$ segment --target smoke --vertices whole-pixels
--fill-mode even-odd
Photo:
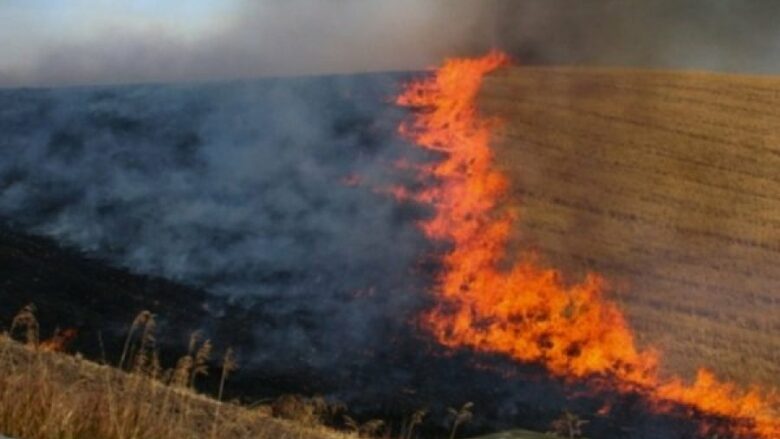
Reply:
[[[216,299],[208,303],[211,320],[202,324],[220,345],[230,344],[239,350],[240,368],[229,384],[239,397],[254,398],[292,392],[323,393],[346,402],[367,419],[391,415],[400,421],[422,407],[430,408],[431,427],[439,437],[451,427],[446,407],[476,402],[476,417],[464,430],[483,431],[524,425],[545,430],[563,407],[594,413],[609,396],[622,411],[614,418],[593,419],[593,437],[695,437],[695,422],[683,419],[668,421],[652,414],[637,396],[591,394],[586,387],[569,388],[537,366],[516,364],[513,360],[465,351],[449,352],[417,331],[414,321],[428,305],[426,294],[436,267],[420,266],[426,254],[441,254],[441,248],[431,248],[415,223],[429,213],[397,202],[375,189],[414,183],[414,176],[392,165],[399,159],[418,164],[433,158],[399,140],[394,130],[405,115],[389,101],[407,75],[371,75],[363,76],[253,81],[210,85],[138,86],[0,91],[0,194],[0,218],[141,274],[158,275],[203,288],[232,305]],[[63,284],[64,291],[51,290],[60,302],[84,291]],[[101,275],[98,284],[112,286],[121,281]],[[105,312],[104,297],[95,298],[95,313]],[[78,270],[65,270],[60,276],[85,276]],[[619,433],[630,426],[637,435]],[[199,304],[183,305],[185,313]],[[106,313],[106,322],[117,317]]]
[[[780,56],[780,32],[774,24],[780,13],[780,5],[774,1],[706,0],[601,0],[584,2],[565,0],[433,0],[422,2],[411,0],[382,1],[376,0],[238,1],[226,17],[212,18],[217,24],[195,35],[182,35],[171,22],[145,26],[127,24],[118,17],[89,38],[49,38],[43,43],[23,29],[14,30],[13,41],[22,47],[0,62],[0,85],[83,84],[195,80],[376,71],[416,70],[435,65],[445,56],[473,55],[498,47],[514,55],[521,63],[623,65],[645,67],[688,68],[757,73],[777,73]],[[40,43],[24,51],[24,38]]]
[[[404,326],[422,304],[424,276],[414,270],[427,245],[414,224],[425,212],[400,204],[377,190],[409,182],[410,176],[392,166],[400,157],[412,162],[424,158],[393,134],[401,114],[389,101],[403,77],[381,76],[260,81],[204,86],[139,86],[104,88],[0,91],[0,148],[5,153],[0,165],[0,217],[34,233],[46,235],[138,273],[160,276],[226,296],[243,307],[257,309],[256,323],[262,327],[261,345],[279,361],[288,358],[310,366],[336,360],[346,347],[363,350],[387,340],[386,326]]]
[[[532,419],[528,407],[561,408],[567,393],[537,373],[508,382],[505,373],[472,367],[472,352],[460,357],[432,356],[418,339],[410,339],[411,322],[424,307],[431,268],[420,267],[421,258],[432,250],[414,223],[427,213],[378,193],[375,189],[411,183],[412,177],[392,166],[399,159],[416,162],[428,160],[393,134],[402,114],[388,102],[406,75],[362,76],[253,81],[205,85],[145,86],[0,91],[0,217],[32,232],[46,235],[138,273],[167,277],[229,299],[250,314],[232,329],[251,333],[241,367],[267,376],[248,375],[246,382],[272,382],[282,376],[297,391],[327,380],[349,400],[382,401],[389,395],[408,392],[407,409],[428,396],[432,404],[483,397],[482,409],[496,420]],[[50,44],[27,70],[16,68],[0,74],[4,84],[50,84],[167,81],[248,76],[410,69],[436,64],[443,56],[476,54],[494,46],[512,52],[521,62],[607,64],[770,71],[775,65],[771,7],[712,1],[693,9],[684,2],[473,1],[379,2],[350,0],[323,2],[294,1],[246,3],[232,23],[203,38],[183,39],[163,30],[117,29],[113,36],[88,41]],[[664,424],[649,422],[641,431],[666,428]],[[660,430],[648,437],[681,437]]]
[[[606,0],[587,2],[560,0],[525,0],[519,8],[515,1],[492,0],[495,36],[500,46],[518,55],[521,61],[529,63],[556,64],[615,65],[639,67],[697,69],[754,73],[777,73],[780,69],[780,33],[775,23],[780,13],[780,4],[769,0],[747,2],[735,0],[657,0],[650,2],[639,0]]]
[[[241,0],[235,5],[225,22],[200,35],[184,37],[174,30],[175,24],[144,26],[125,24],[121,21],[87,39],[68,39],[43,45],[24,70],[8,68],[6,74],[16,79],[16,84],[81,84],[220,79],[244,77],[300,75],[419,69],[433,65],[442,57],[449,54],[479,23],[482,9],[477,2],[458,2],[453,9],[446,0],[429,1],[401,0],[390,2],[371,0],[319,0],[259,1]],[[6,77],[5,84],[15,84]]]

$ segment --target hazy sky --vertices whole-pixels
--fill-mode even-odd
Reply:
[[[197,39],[217,32],[231,21],[238,2],[234,0],[193,0],[179,1],[133,0],[0,0],[0,54],[0,71],[27,69],[54,47],[68,45],[90,44],[102,39],[120,35],[154,33],[163,34],[170,38]]]
[[[479,2],[459,0],[137,0],[0,0],[0,86],[52,84],[77,84],[210,79],[278,75],[289,75],[415,69],[434,64],[455,45],[452,40],[469,40],[470,26],[481,15]],[[459,6],[446,10],[450,1]]]
[[[245,77],[418,69],[434,65],[444,57],[481,53],[494,46],[508,51],[524,63],[603,64],[770,73],[780,72],[780,0],[307,0],[0,0],[0,86],[112,83],[191,80]]]
[[[57,57],[57,52],[71,52],[88,53],[101,44],[108,44],[117,48],[138,46],[144,40],[152,36],[167,44],[174,41],[184,45],[197,42],[224,31],[234,20],[240,1],[236,0],[197,0],[175,1],[145,0],[0,0],[0,83],[17,83],[60,82],[55,72],[41,71],[48,60]],[[92,53],[94,64],[103,64],[106,54]],[[76,77],[62,78],[62,82],[82,82]],[[104,78],[84,78],[111,81],[111,76]],[[89,72],[90,66],[85,62],[84,70]]]

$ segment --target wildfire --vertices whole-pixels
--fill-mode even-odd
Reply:
[[[450,59],[429,78],[409,84],[396,103],[416,110],[413,117],[399,128],[400,133],[424,148],[441,152],[444,159],[423,171],[437,179],[437,184],[414,195],[415,200],[432,205],[435,213],[420,226],[429,238],[451,242],[452,248],[442,259],[443,268],[435,288],[439,304],[423,317],[423,321],[440,343],[450,347],[468,347],[479,351],[503,353],[519,361],[543,364],[553,375],[573,380],[596,375],[610,378],[619,392],[642,392],[659,412],[671,404],[684,404],[708,415],[727,418],[734,434],[768,439],[780,437],[780,418],[777,399],[754,389],[746,391],[719,380],[703,369],[691,385],[679,379],[662,377],[659,371],[659,354],[651,350],[640,350],[619,307],[605,297],[604,281],[599,275],[590,274],[579,284],[566,285],[557,270],[544,267],[533,255],[521,254],[509,269],[501,268],[509,256],[506,250],[511,229],[519,214],[500,205],[507,191],[507,178],[493,167],[491,141],[500,121],[479,116],[476,106],[476,98],[485,75],[509,62],[505,54],[494,52],[480,59]]]
[[[61,330],[58,328],[50,339],[42,341],[39,346],[39,349],[46,352],[65,352],[70,344],[74,341],[77,336],[77,330],[72,328]]]

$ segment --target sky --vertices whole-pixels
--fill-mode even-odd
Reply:
[[[0,73],[20,73],[34,68],[42,59],[52,55],[57,48],[86,46],[114,38],[129,37],[136,39],[143,35],[157,34],[167,39],[196,40],[218,32],[230,23],[239,1],[231,0],[189,0],[185,1],[121,0],[0,0],[0,42]]]
[[[533,0],[45,0],[0,0],[0,87],[83,84],[183,81],[396,70],[416,70],[436,65],[445,57],[475,55],[496,47],[509,52],[522,63],[608,65],[716,70],[720,71],[777,74],[780,70],[780,2],[771,0]]]
[[[104,82],[136,82],[121,75],[101,74],[90,70],[107,70],[104,65],[113,57],[133,58],[134,52],[151,50],[143,47],[151,39],[157,39],[162,44],[187,46],[209,38],[225,30],[235,19],[236,11],[242,2],[235,0],[194,0],[178,1],[132,0],[0,0],[0,42],[0,84],[14,84]],[[92,58],[82,60],[83,81],[75,73],[60,75],[50,70],[59,53],[75,54],[80,58]],[[137,79],[154,80],[156,76],[167,76],[150,74]],[[106,51],[121,52],[111,54]]]
[[[479,9],[478,3],[464,7],[465,3],[449,12],[442,13],[448,0],[283,0],[123,0],[0,0],[0,74],[0,86],[55,85],[225,79],[261,76],[298,75],[391,70],[419,69],[435,64],[453,45],[452,41],[469,34],[466,27]]]

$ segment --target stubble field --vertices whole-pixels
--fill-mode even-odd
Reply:
[[[612,297],[621,304],[642,346],[653,345],[663,352],[665,369],[689,375],[699,366],[706,366],[724,378],[780,388],[780,78],[715,74],[586,68],[512,68],[500,70],[486,79],[480,97],[481,111],[504,121],[496,146],[496,163],[511,178],[511,202],[522,208],[514,244],[535,249],[548,263],[561,268],[574,281],[589,270],[603,273],[610,283]]]

